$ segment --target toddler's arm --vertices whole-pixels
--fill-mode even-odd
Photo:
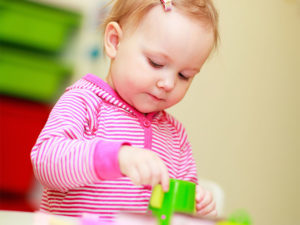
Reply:
[[[109,142],[93,137],[93,132],[97,129],[98,123],[97,119],[99,107],[102,103],[96,95],[86,90],[73,90],[65,93],[56,104],[51,112],[48,120],[31,152],[31,158],[34,171],[36,176],[45,187],[62,191],[93,183],[101,179],[110,178],[121,176],[118,161],[118,152],[123,143],[121,142]],[[100,150],[109,150],[111,154],[102,157],[103,161],[97,157],[104,154]],[[94,168],[98,164],[98,171]],[[110,173],[105,173],[105,171],[110,171]],[[99,166],[101,167],[101,172]]]

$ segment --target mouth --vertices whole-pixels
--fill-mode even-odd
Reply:
[[[162,98],[161,98],[157,96],[153,95],[149,93],[148,94],[153,100],[158,101],[163,101],[166,99]]]

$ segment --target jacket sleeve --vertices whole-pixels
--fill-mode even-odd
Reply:
[[[98,126],[98,115],[101,108],[102,101],[92,91],[77,89],[68,91],[61,97],[52,110],[45,126],[39,136],[31,152],[31,158],[34,171],[37,178],[45,187],[63,192],[71,189],[96,182],[102,179],[113,178],[121,176],[119,169],[117,158],[118,150],[123,143],[109,142],[96,137],[95,133]],[[101,170],[106,171],[112,170],[111,176],[106,173],[101,174]],[[106,158],[102,159],[103,152],[110,152]]]
[[[185,134],[182,138],[182,145],[181,150],[182,148],[181,157],[181,169],[179,175],[181,178],[179,179],[190,181],[195,183],[198,184],[197,171],[196,165],[192,152],[191,144],[189,142],[186,135]]]
[[[180,179],[193,182],[197,184],[198,184],[197,171],[196,164],[193,156],[192,149],[190,142],[188,140],[188,136],[186,131],[182,124],[177,120],[173,117],[169,117],[171,121],[175,127],[177,131],[180,142],[181,155],[179,165],[180,167],[178,171],[178,179]]]

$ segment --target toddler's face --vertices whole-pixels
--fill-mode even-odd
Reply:
[[[195,75],[197,74],[207,58],[212,48],[214,39],[212,30],[208,28],[199,21],[186,16],[174,8],[169,12],[164,12],[161,6],[156,6],[147,13],[136,30],[132,31],[123,29],[123,33],[120,37],[115,56],[111,57],[112,61],[110,71],[107,78],[107,82],[116,90],[123,99],[142,113],[148,113],[162,110],[171,107],[180,101],[185,95]]]

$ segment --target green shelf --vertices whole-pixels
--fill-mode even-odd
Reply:
[[[23,50],[18,50],[0,46],[0,93],[3,94],[34,100],[41,102],[52,103],[61,93],[66,85],[69,78],[72,72],[71,68],[56,60],[45,55]]]
[[[74,30],[79,27],[81,19],[81,15],[78,13],[57,8],[24,0],[0,0],[0,42],[15,44],[22,46],[39,49],[44,50],[42,51],[56,52],[60,51],[64,46]]]

